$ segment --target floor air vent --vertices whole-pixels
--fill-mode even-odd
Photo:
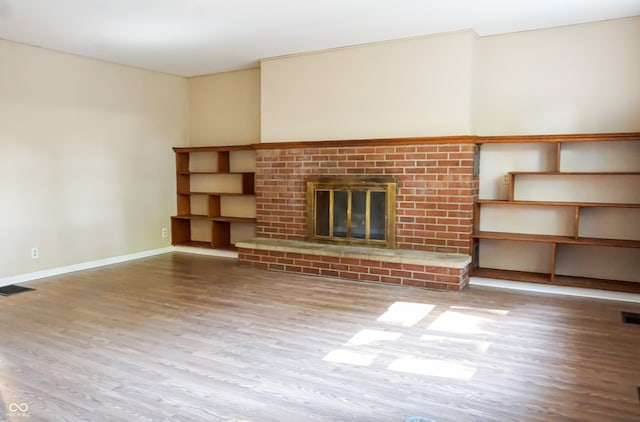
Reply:
[[[6,286],[0,287],[0,296],[8,296],[24,292],[31,291],[35,290],[36,289],[15,285],[10,285]]]
[[[623,312],[621,313],[622,317],[622,321],[625,323],[634,324],[640,324],[640,314],[638,313],[627,312]]]

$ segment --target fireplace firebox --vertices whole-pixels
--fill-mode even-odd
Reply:
[[[385,176],[346,177],[340,176],[317,176],[307,180],[307,224],[308,240],[311,241],[390,248],[395,249],[395,216],[397,183],[393,177]]]

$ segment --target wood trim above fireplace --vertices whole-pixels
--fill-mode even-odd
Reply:
[[[417,137],[395,138],[362,139],[342,140],[299,141],[259,143],[251,145],[256,149],[280,149],[303,148],[328,147],[372,146],[405,145],[438,144],[475,144],[476,136],[445,136],[443,137]]]
[[[557,142],[617,141],[634,140],[640,140],[640,132],[622,132],[620,133],[600,133],[566,134],[517,135],[485,136],[464,135],[454,136],[414,137],[337,140],[269,142],[256,143],[251,145],[254,149],[280,149],[333,147],[366,146],[405,145],[462,144],[507,143],[525,143],[532,142],[536,143]]]

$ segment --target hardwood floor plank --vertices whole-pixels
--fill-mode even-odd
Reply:
[[[472,286],[459,294],[269,272],[237,266],[235,261],[195,255],[173,253],[55,277],[31,283],[37,291],[0,299],[0,420],[18,420],[9,409],[10,403],[28,403],[30,420],[57,421],[81,420],[174,421],[401,421],[408,415],[424,416],[439,421],[640,421],[637,387],[640,383],[640,327],[621,323],[620,311],[640,312],[638,304],[521,292]]]

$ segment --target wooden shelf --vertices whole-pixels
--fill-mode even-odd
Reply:
[[[214,249],[219,250],[237,251],[237,249],[234,245],[220,246],[214,246],[211,242],[197,241],[184,241],[186,242],[174,243],[174,246],[197,247],[196,248]]]
[[[174,243],[174,246],[182,246],[193,247],[202,248],[213,249],[211,242],[195,241],[193,241],[189,240],[191,241],[187,241],[176,243]]]
[[[532,175],[555,176],[564,176],[568,175],[573,176],[578,175],[582,176],[587,175],[640,175],[640,172],[569,172],[553,171],[548,172],[509,172],[510,175]]]
[[[601,177],[601,181],[612,180],[607,178],[614,176],[640,176],[639,171],[561,171],[562,150],[564,142],[597,142],[625,140],[639,142],[640,137],[635,134],[620,136],[613,135],[592,136],[575,135],[556,137],[550,136],[514,137],[512,141],[508,141],[501,137],[495,139],[483,138],[485,142],[551,142],[555,143],[555,158],[549,162],[551,171],[511,171],[507,173],[508,181],[508,200],[484,199],[477,199],[474,204],[474,232],[472,236],[471,251],[475,267],[470,272],[475,276],[579,287],[633,292],[640,293],[640,283],[560,275],[556,274],[556,268],[566,268],[564,261],[560,266],[556,261],[560,259],[570,259],[565,254],[559,253],[563,245],[594,246],[621,248],[640,248],[640,240],[582,237],[581,232],[587,232],[587,227],[582,224],[593,224],[593,216],[598,215],[585,210],[598,208],[629,209],[639,209],[640,205],[635,197],[625,196],[635,202],[601,202],[561,201],[562,196],[554,196],[555,200],[515,200],[515,186],[530,176],[552,176],[557,179],[549,179],[537,189],[543,193],[545,188],[552,190],[556,181],[562,178],[577,178],[585,176]],[[519,206],[548,207],[570,207],[570,211],[561,214],[572,220],[571,227],[566,228],[570,236],[484,231],[480,231],[482,207],[487,206]],[[480,239],[521,242],[544,243],[549,245],[549,267],[545,268],[549,273],[544,274],[521,271],[513,271],[483,268],[479,267],[481,254]],[[514,209],[514,214],[508,209],[501,209],[499,216],[522,215]],[[486,262],[494,261],[500,258],[492,254]],[[527,228],[527,221],[522,221],[521,228]],[[616,165],[613,161],[608,169],[616,169]],[[528,178],[528,184],[534,183],[534,179]],[[586,223],[581,219],[583,215],[587,216]],[[623,180],[631,180],[637,184],[637,178]],[[573,156],[573,160],[581,158]]]
[[[217,217],[206,216],[208,215],[187,214],[189,215],[177,215],[170,217],[174,219],[191,220],[201,220],[212,221]]]
[[[192,192],[184,193],[180,193],[178,194],[187,195],[197,195],[218,196],[253,196],[256,194],[249,194],[237,192],[214,192],[194,191],[190,191]]]
[[[560,151],[560,144],[557,147],[556,165],[556,171],[537,172],[525,171],[508,172],[507,176],[508,178],[508,200],[514,202],[515,202],[515,188],[516,176],[584,176],[639,176],[640,172],[563,172],[559,171],[560,165],[559,157]]]
[[[544,284],[596,289],[602,290],[602,289],[614,291],[633,293],[640,293],[640,283],[614,280],[592,278],[556,275],[552,278],[550,274],[528,272],[496,269],[482,268],[476,267],[471,270],[471,276],[488,278],[501,279],[513,281],[520,281]]]
[[[476,267],[471,269],[471,276],[500,279],[515,281],[550,284],[551,280],[550,274],[539,273],[519,271],[505,270],[485,268]]]
[[[571,287],[578,287],[596,289],[602,289],[603,287],[607,290],[640,294],[640,282],[630,282],[624,281],[603,279],[580,277],[557,275],[555,275],[553,279],[553,283],[559,285]]]
[[[640,208],[640,204],[622,203],[607,203],[585,202],[564,202],[544,201],[508,200],[498,200],[480,199],[475,202],[479,204],[502,205],[514,205],[547,206],[553,206],[592,207],[615,208]]]
[[[172,236],[172,244],[178,245],[220,249],[234,249],[231,243],[231,223],[255,224],[256,218],[225,216],[221,215],[221,207],[222,197],[231,196],[255,196],[255,172],[231,171],[232,163],[231,156],[234,151],[250,151],[255,149],[250,145],[233,146],[187,147],[175,147],[176,171],[177,214],[171,218]],[[207,191],[208,187],[212,189],[216,188],[215,180],[204,186],[199,187],[200,191],[192,191],[191,187],[193,180],[192,176],[200,175],[237,175],[241,176],[240,192],[225,192]],[[197,241],[192,238],[192,221],[205,221],[210,230],[210,242]],[[215,152],[215,154],[197,157],[205,160],[204,169],[216,169],[216,171],[192,171],[189,165],[193,154]],[[191,202],[192,196],[207,196],[207,211],[202,210],[206,215],[192,213]],[[194,229],[201,233],[193,233],[197,237],[204,237],[202,225]],[[210,179],[199,178],[198,182],[205,183]],[[210,164],[206,160],[211,160]]]
[[[580,142],[605,142],[628,141],[640,141],[640,133],[636,132],[630,132],[628,133],[599,133],[571,134],[539,135],[526,135],[504,136],[479,136],[475,137],[475,143],[479,144],[488,143],[504,143],[508,144],[519,143],[557,143]]]
[[[219,216],[217,217],[213,217],[212,220],[215,221],[219,222],[240,223],[254,223],[256,222],[256,218],[241,217],[223,216]]]
[[[181,215],[171,216],[175,219],[190,220],[198,220],[213,221],[235,223],[256,223],[256,218],[245,217],[223,216],[209,216],[203,215],[192,214],[188,215]]]
[[[511,241],[518,241],[546,243],[581,245],[610,246],[615,247],[640,248],[640,240],[611,239],[597,238],[588,238],[582,237],[576,238],[569,236],[563,236],[519,233],[493,232],[484,231],[473,233],[472,237],[479,239],[506,240]]]
[[[179,153],[202,152],[219,152],[240,151],[255,150],[254,145],[233,145],[231,146],[213,146],[191,147],[173,147],[174,152]]]
[[[224,174],[239,175],[252,174],[254,173],[248,172],[240,172],[220,171],[180,171],[176,174],[183,175],[211,175]]]

